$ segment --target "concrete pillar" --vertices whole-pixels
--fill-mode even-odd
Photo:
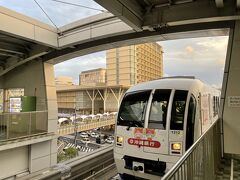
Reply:
[[[236,21],[235,26],[231,29],[229,37],[229,43],[228,47],[226,63],[225,68],[223,84],[221,104],[222,110],[223,127],[224,139],[224,153],[236,154],[240,155],[240,144],[239,142],[240,136],[240,84],[239,80],[240,74],[240,21]]]

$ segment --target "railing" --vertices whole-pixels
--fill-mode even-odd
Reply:
[[[29,112],[9,113],[1,113],[0,116],[0,143],[4,141],[20,138],[32,136],[38,134],[47,133],[48,127],[48,120],[47,111],[32,111],[34,112]]]
[[[218,167],[220,163],[221,155],[220,128],[220,120],[217,120],[193,145],[175,165],[170,171],[169,170],[162,179],[163,180],[196,180],[194,179],[201,180],[215,179],[215,178]]]
[[[87,124],[78,124],[75,126],[76,125],[72,125],[60,126],[58,129],[58,134],[62,136],[65,135],[74,133],[76,130],[77,132],[86,131],[92,129],[101,127],[115,124],[115,119],[110,119],[108,120],[104,120],[88,122]]]

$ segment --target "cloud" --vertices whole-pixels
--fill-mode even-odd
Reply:
[[[190,54],[194,52],[194,51],[193,47],[189,46],[188,46],[185,48],[186,52]]]
[[[217,87],[221,87],[223,77],[226,54],[227,47],[228,37],[222,36],[224,37],[215,37],[199,38],[176,40],[157,42],[163,46],[164,56],[163,61],[164,59],[164,72],[170,76],[176,76],[187,75],[194,76],[200,79],[209,84]]]

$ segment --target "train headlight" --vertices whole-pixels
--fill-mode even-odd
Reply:
[[[123,142],[123,137],[121,136],[117,136],[117,145],[118,145],[122,146]]]
[[[181,143],[173,143],[171,146],[172,150],[181,150]]]

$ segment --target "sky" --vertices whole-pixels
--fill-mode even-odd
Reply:
[[[227,45],[228,37],[221,36],[223,37],[216,37],[200,38],[176,40],[165,41],[157,42],[163,47],[164,55],[163,53],[164,76],[187,75],[194,76],[211,85],[217,87],[221,87],[223,76]],[[26,15],[54,26],[37,4],[38,3],[48,15],[57,27],[59,27],[77,20],[100,13],[100,11],[93,10],[77,6],[69,5],[57,2],[59,0],[1,0],[0,5]],[[80,72],[86,70],[103,67],[106,67],[106,56],[105,51],[103,51],[80,57],[55,65],[55,76],[72,76],[75,84],[78,84],[78,80]],[[67,2],[99,9],[103,10],[104,9],[92,0],[60,0]]]
[[[221,36],[217,37],[210,37],[198,38],[175,40],[157,42],[163,47],[163,62],[164,76],[194,76],[199,79],[217,88],[221,88],[223,76],[226,54],[228,38],[227,36]],[[73,77],[75,84],[78,84],[79,79],[79,73],[85,70],[103,67],[106,67],[106,55],[105,51],[104,51],[80,57],[55,65],[55,76],[60,76],[60,75]]]
[[[25,15],[46,23],[50,25],[60,27],[64,25],[78,20],[89,16],[94,15],[101,13],[101,11],[93,10],[77,6],[61,3],[58,1],[63,1],[69,3],[76,4],[102,10],[104,10],[104,8],[103,8],[92,0],[0,0],[0,5]],[[41,9],[42,8],[43,9],[54,23],[54,24],[52,24],[48,17],[47,17]],[[40,4],[41,8],[37,5]]]

